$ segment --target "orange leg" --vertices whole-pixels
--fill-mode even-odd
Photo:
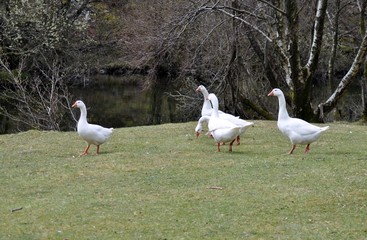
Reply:
[[[292,148],[289,152],[288,154],[292,154],[294,150],[296,147],[295,143],[292,147]]]
[[[97,145],[96,155],[97,154],[98,156],[99,152],[99,147],[101,146]]]
[[[217,143],[217,147],[219,153],[220,151],[220,147],[221,143],[219,143],[221,142]]]
[[[229,147],[229,152],[232,152],[232,146],[234,142],[236,139],[234,139],[230,142]]]
[[[240,136],[237,136],[236,141],[237,145],[240,145]]]
[[[88,144],[88,145],[83,152],[83,153],[80,154],[80,156],[84,156],[88,154],[88,151],[90,147],[90,144]]]
[[[218,143],[221,145],[225,145],[225,143],[223,142]],[[215,145],[219,144],[217,143],[213,144]]]
[[[307,144],[307,145],[305,149],[305,153],[308,153],[310,150],[310,144]]]

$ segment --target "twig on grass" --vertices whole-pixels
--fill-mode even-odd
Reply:
[[[11,210],[12,213],[18,211],[22,210],[23,208],[24,207],[21,207],[12,209]]]
[[[223,187],[215,186],[210,186],[206,188],[208,189],[221,190],[223,190]]]

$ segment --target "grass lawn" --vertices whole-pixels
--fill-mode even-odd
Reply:
[[[101,146],[101,155],[95,155],[95,146],[91,147],[89,156],[78,157],[86,145],[75,132],[52,132],[32,131],[16,134],[0,135],[0,239],[367,239],[367,127],[358,124],[330,123],[330,128],[316,143],[312,144],[310,154],[303,154],[304,146],[298,146],[292,155],[287,154],[291,147],[289,140],[282,136],[273,121],[255,121],[255,126],[248,129],[241,139],[241,145],[233,147],[233,153],[228,152],[228,146],[221,146],[221,152],[217,152],[213,140],[203,134],[196,140],[194,132],[196,122],[115,129],[114,133],[109,142]]]

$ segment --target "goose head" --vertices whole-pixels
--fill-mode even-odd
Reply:
[[[198,123],[196,127],[195,128],[195,133],[197,138],[198,138],[200,134],[203,130],[203,124],[204,122],[208,123],[210,119],[210,117],[208,116],[202,116],[198,121]]]
[[[200,123],[199,122],[195,129],[195,134],[197,138],[198,138],[202,130],[202,124]]]
[[[82,102],[84,101],[79,100],[75,101],[75,102],[72,106],[72,108],[86,108],[85,104]]]
[[[284,95],[282,91],[278,88],[274,88],[267,96],[278,96],[276,97]]]
[[[203,85],[199,85],[195,91],[197,92],[201,92],[203,88],[204,90],[205,88]]]
[[[201,92],[203,95],[205,99],[207,97],[209,93],[207,89],[202,85],[199,85],[197,89],[196,88],[196,92]]]

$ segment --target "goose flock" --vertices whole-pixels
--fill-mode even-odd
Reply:
[[[202,106],[201,116],[195,129],[196,135],[198,137],[202,128],[202,123],[207,122],[209,131],[208,134],[212,136],[217,144],[218,151],[220,151],[220,147],[221,143],[225,143],[230,142],[229,147],[229,151],[232,151],[232,146],[235,140],[237,140],[237,144],[240,144],[240,135],[244,133],[246,128],[254,124],[244,120],[231,114],[225,113],[219,110],[219,104],[217,96],[213,93],[209,94],[206,88],[201,84],[196,91],[202,93],[204,98],[203,107]]]
[[[240,137],[248,127],[253,125],[254,123],[242,119],[237,116],[232,115],[219,110],[219,102],[217,97],[214,93],[210,93],[203,85],[199,85],[195,92],[201,92],[204,99],[200,117],[194,131],[198,138],[203,129],[203,124],[206,123],[208,128],[207,135],[213,138],[216,144],[218,153],[222,144],[229,143],[229,150],[231,153],[233,144],[236,140],[238,146],[240,143]],[[322,133],[327,130],[330,126],[320,127],[316,126],[298,118],[294,118],[290,117],[287,111],[285,98],[283,93],[280,89],[275,88],[267,95],[277,97],[279,104],[277,126],[282,134],[289,138],[292,145],[291,150],[287,153],[292,154],[295,149],[297,144],[306,144],[305,153],[310,152],[310,144],[318,140]],[[100,145],[106,142],[112,136],[113,128],[107,128],[94,124],[89,124],[87,120],[87,110],[86,106],[81,100],[77,100],[72,106],[74,108],[79,108],[81,113],[77,126],[77,131],[81,138],[87,142],[87,146],[80,156],[87,155],[89,149],[92,144],[97,146],[96,154],[99,154]]]

